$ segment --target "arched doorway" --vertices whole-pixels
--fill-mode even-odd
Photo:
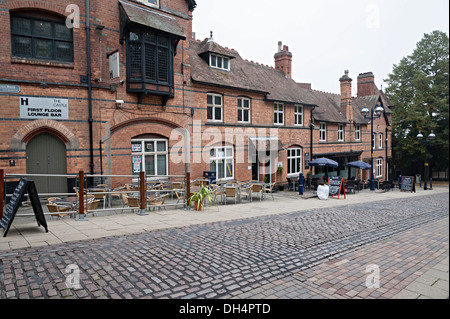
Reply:
[[[27,174],[67,174],[66,151],[66,146],[64,142],[54,135],[49,133],[44,132],[36,136],[29,141],[26,148],[27,163]],[[32,177],[31,179],[35,181],[36,186],[39,193],[67,193],[67,179],[64,177]]]

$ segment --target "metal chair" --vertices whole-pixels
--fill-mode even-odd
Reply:
[[[224,189],[224,198],[225,206],[227,203],[227,199],[229,198],[233,198],[235,199],[235,203],[236,205],[239,200],[239,192],[237,187],[229,187],[225,186]]]
[[[247,186],[243,186],[240,188],[240,192],[239,196],[241,197],[243,196],[246,197],[251,203],[252,201],[252,185],[245,185]]]
[[[264,195],[265,197],[265,193],[270,193],[271,197],[272,195],[272,200],[274,200],[273,193],[273,189],[275,185],[275,183],[270,184],[269,182],[269,184],[265,184],[264,189]]]
[[[259,192],[260,202],[263,198],[263,188],[261,184],[257,183],[255,184],[251,184],[251,188],[252,194],[253,196],[253,193],[258,194]]]
[[[70,213],[63,213],[66,211],[70,211],[71,209],[71,208],[67,206],[63,206],[52,203],[51,203],[46,204],[46,205],[50,213],[57,213],[55,214],[51,214],[51,218],[56,217],[59,219],[64,217],[65,216],[70,215]]]

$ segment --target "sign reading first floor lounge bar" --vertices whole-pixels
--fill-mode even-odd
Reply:
[[[21,96],[19,97],[20,113],[20,118],[25,119],[46,119],[61,120],[65,120],[69,119],[68,104],[68,99],[52,98],[31,97]]]

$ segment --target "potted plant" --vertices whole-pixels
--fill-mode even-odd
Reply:
[[[203,205],[204,201],[207,201],[210,205],[212,200],[213,194],[212,190],[206,187],[202,184],[200,187],[199,191],[195,192],[189,199],[189,203],[188,203],[190,206],[193,201],[194,203],[194,209],[198,211],[203,210]]]

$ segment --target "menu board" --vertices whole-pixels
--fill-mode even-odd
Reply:
[[[4,237],[6,237],[11,225],[18,210],[22,201],[22,199],[27,191],[33,208],[33,209],[38,226],[43,226],[48,233],[47,224],[45,218],[39,199],[36,187],[33,181],[22,178],[16,188],[6,208],[0,221],[0,227],[4,229]]]
[[[415,180],[413,176],[403,176],[402,178],[401,191],[408,192],[415,192]]]

